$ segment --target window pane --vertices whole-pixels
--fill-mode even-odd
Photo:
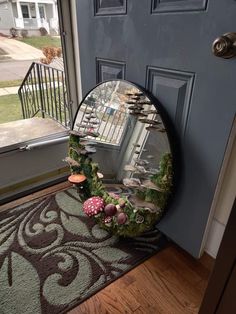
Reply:
[[[29,10],[27,5],[21,5],[22,13],[23,18],[29,18]]]

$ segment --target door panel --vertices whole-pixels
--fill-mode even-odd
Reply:
[[[174,1],[168,0],[152,0],[152,13],[167,13],[176,12],[193,11],[197,11],[206,10],[207,2],[207,0],[184,0],[186,1],[178,0],[172,0]]]
[[[232,0],[217,0],[161,1],[155,0],[151,1],[119,0],[110,1],[94,0],[86,1],[78,0],[77,5],[78,27],[80,45],[81,73],[83,94],[87,93],[97,82],[109,78],[124,78],[145,87],[159,100],[171,119],[180,138],[183,162],[181,182],[173,202],[167,214],[159,224],[158,228],[193,255],[199,256],[211,208],[219,173],[223,159],[235,112],[235,102],[236,94],[235,83],[236,63],[235,59],[226,60],[212,56],[211,45],[215,38],[227,32],[235,31],[234,17],[236,10],[236,2]]]
[[[97,58],[96,62],[97,74],[97,80],[96,78],[97,83],[99,83],[103,81],[115,79],[125,79],[125,63],[121,62],[114,61],[102,59]]]

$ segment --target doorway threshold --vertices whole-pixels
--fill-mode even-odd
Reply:
[[[57,136],[62,136],[68,133],[68,129],[57,122],[49,118],[33,117],[35,118],[24,119],[0,124],[0,151],[9,150],[9,148],[15,148],[24,143],[31,142],[39,139],[46,138],[51,138]]]

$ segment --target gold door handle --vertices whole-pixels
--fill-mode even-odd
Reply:
[[[227,33],[219,37],[213,42],[212,47],[212,51],[215,56],[228,59],[231,58],[236,57],[236,33],[230,32],[232,33]]]

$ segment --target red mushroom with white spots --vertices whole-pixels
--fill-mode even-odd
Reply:
[[[98,214],[104,210],[104,206],[105,206],[104,200],[100,197],[96,196],[94,196],[85,201],[83,205],[83,209],[84,213],[88,215],[89,217],[94,216]]]
[[[112,217],[110,216],[108,216],[104,218],[103,222],[106,224],[110,224],[112,221]]]

